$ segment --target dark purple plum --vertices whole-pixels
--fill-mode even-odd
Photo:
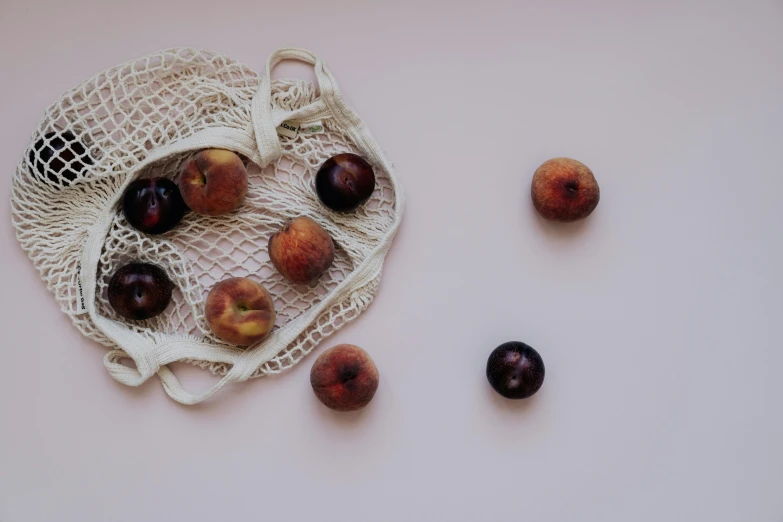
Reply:
[[[108,300],[115,312],[126,319],[135,320],[142,320],[154,317],[162,313],[170,303],[174,286],[162,268],[148,263],[130,263],[119,268],[110,280],[108,288]]]
[[[371,197],[375,187],[375,176],[371,165],[364,159],[356,154],[344,153],[332,157],[323,163],[316,175],[315,182],[316,192],[323,203],[330,209],[340,212],[348,212],[354,210]]]
[[[544,363],[538,352],[527,344],[520,342],[507,342],[497,347],[490,355],[488,359],[486,372],[488,381],[494,390],[502,396],[511,399],[526,399],[536,393],[543,384],[545,373]]]
[[[156,177],[145,179],[139,179],[132,182],[124,192],[122,202],[123,212],[127,220],[134,228],[149,234],[161,234],[174,228],[181,220],[186,209],[177,184],[166,178]]]
[[[36,141],[29,153],[29,161],[37,171],[39,175],[55,183],[67,186],[77,178],[93,161],[84,145],[80,142],[72,132],[68,131],[49,132],[42,138]]]

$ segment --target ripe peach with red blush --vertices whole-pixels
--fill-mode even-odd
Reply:
[[[531,188],[531,194],[535,208],[546,219],[562,222],[571,222],[583,219],[590,215],[599,203],[600,193],[598,184],[591,170],[584,164],[576,160],[568,158],[554,158],[543,163],[534,173]]]
[[[178,183],[182,198],[189,208],[197,213],[212,216],[222,215],[237,209],[243,202],[248,186],[248,182],[246,169],[240,157],[232,151],[220,149],[206,149],[195,154],[184,163],[180,173]]]
[[[317,398],[328,408],[338,411],[352,411],[361,409],[367,405],[375,395],[379,382],[379,373],[373,361],[367,352],[358,346],[347,344],[341,344],[328,349],[317,358],[311,370],[310,379],[313,390]]]
[[[207,297],[205,305],[205,317],[210,328],[217,338],[229,343],[244,346],[252,345],[267,336],[274,326],[276,315],[273,301],[267,290],[259,283],[248,278],[235,277],[222,280],[214,285]]]
[[[268,243],[268,252],[272,263],[275,267],[285,278],[294,283],[314,285],[320,276],[328,270],[334,260],[335,250],[333,242],[327,231],[319,224],[311,218],[301,215],[285,225],[282,229],[271,236]]]

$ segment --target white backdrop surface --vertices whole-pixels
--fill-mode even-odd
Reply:
[[[328,2],[154,1],[116,2],[1,0],[0,5],[0,165],[7,181],[0,185],[2,263],[0,417],[0,521],[275,520],[354,521],[449,520],[780,522],[783,518],[783,351],[779,335],[783,305],[783,5],[780,1],[546,2]],[[43,110],[66,89],[109,66],[177,44],[221,51],[261,71],[269,51],[284,44],[311,48],[328,62],[350,104],[359,112],[398,169],[408,197],[405,217],[388,259],[379,295],[364,315],[324,344],[355,343],[370,351],[382,375],[379,391],[367,410],[352,414],[334,414],[315,400],[308,383],[313,354],[289,373],[234,386],[200,407],[183,407],[169,400],[154,379],[135,390],[116,384],[103,369],[104,348],[82,338],[61,312],[13,237],[9,207],[11,175]],[[590,219],[574,225],[553,225],[537,217],[529,197],[530,178],[537,165],[553,156],[571,156],[589,165],[601,186],[602,201]],[[491,392],[484,375],[486,358],[496,344],[520,339],[540,350],[548,371],[542,390],[529,401],[509,402]],[[176,367],[190,388],[213,382],[196,368]],[[302,68],[281,65],[277,75],[308,75]]]

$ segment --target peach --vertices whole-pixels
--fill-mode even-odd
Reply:
[[[360,347],[348,344],[341,344],[328,349],[317,358],[311,370],[310,379],[313,390],[317,398],[328,408],[338,411],[352,411],[361,409],[369,403],[375,394],[379,383],[379,373],[371,357]]]
[[[593,174],[589,168],[577,160],[566,158],[554,158],[543,163],[534,173],[531,188],[531,194],[535,208],[546,219],[562,222],[571,222],[586,218],[597,207],[600,197],[600,190]]]
[[[327,231],[319,224],[311,218],[301,215],[285,225],[282,229],[271,236],[268,245],[268,252],[272,263],[275,267],[285,278],[294,283],[314,285],[322,274],[328,270],[334,259],[335,251],[333,242]]]
[[[231,151],[220,149],[207,149],[199,152],[190,158],[184,163],[179,176],[178,184],[183,200],[190,209],[197,213],[212,216],[216,216],[228,213],[238,208],[244,200],[248,185],[247,173],[244,164],[239,156]]]
[[[208,325],[214,334],[220,339],[229,343],[244,346],[252,345],[267,336],[272,329],[276,318],[276,314],[271,296],[262,285],[248,278],[235,277],[223,280],[214,285],[207,297],[205,305],[205,314]]]

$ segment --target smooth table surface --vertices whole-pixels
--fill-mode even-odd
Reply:
[[[0,0],[0,137],[2,263],[0,417],[0,521],[267,520],[358,521],[447,520],[780,522],[783,518],[783,355],[780,328],[783,305],[783,5],[780,1],[548,2],[326,2],[152,1],[116,2]],[[9,209],[10,178],[44,109],[67,89],[101,70],[159,49],[182,45],[218,50],[261,71],[270,51],[285,44],[310,48],[325,58],[350,103],[364,119],[399,171],[407,196],[407,213],[386,263],[380,293],[365,314],[318,349],[347,341],[367,348],[381,372],[381,387],[369,408],[357,414],[336,414],[318,404],[308,384],[312,355],[287,374],[233,386],[200,407],[183,407],[168,399],[155,378],[135,390],[114,382],[102,367],[105,348],[83,338],[63,315],[14,238]],[[591,166],[601,186],[601,203],[589,220],[566,227],[538,218],[529,198],[530,177],[538,165],[553,156],[572,156]],[[537,347],[548,368],[544,387],[529,401],[510,402],[493,393],[484,376],[487,355],[496,345],[518,339]],[[213,382],[199,369],[177,367],[191,389]],[[308,76],[304,69],[285,65],[277,72]]]

